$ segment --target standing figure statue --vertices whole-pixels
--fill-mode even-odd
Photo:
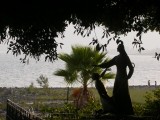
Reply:
[[[116,56],[108,62],[107,63],[103,63],[99,65],[95,65],[93,66],[104,68],[109,68],[114,65],[116,65],[117,69],[117,72],[114,84],[113,91],[112,101],[114,108],[114,113],[116,114],[129,115],[133,115],[134,113],[130,97],[129,93],[128,82],[128,81],[131,77],[134,71],[134,68],[129,58],[129,57],[126,52],[122,41],[120,41],[118,46],[117,50],[119,53],[120,54]],[[128,73],[127,71],[127,66],[129,69]],[[101,88],[102,87],[98,87],[97,90]],[[102,86],[103,88],[103,85]]]

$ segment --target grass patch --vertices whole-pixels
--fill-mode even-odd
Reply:
[[[145,96],[147,92],[151,92],[153,90],[157,88],[160,88],[160,87],[156,87],[156,88],[153,86],[147,87],[149,86],[129,86],[129,90],[131,99],[133,104],[135,103],[138,104],[136,103],[140,104],[144,104],[145,102]],[[96,99],[99,99],[99,96],[96,89],[95,88],[91,88],[89,89],[93,92],[93,96],[94,95]],[[107,91],[110,96],[112,96],[112,94],[113,88],[106,88]]]

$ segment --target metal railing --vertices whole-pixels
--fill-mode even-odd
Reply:
[[[8,99],[7,102],[7,107],[6,120],[43,120],[43,119],[37,116],[26,110],[17,104]]]

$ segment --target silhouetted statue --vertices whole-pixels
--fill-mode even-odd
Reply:
[[[110,112],[108,113],[114,113],[114,107],[112,97],[108,97],[110,96],[108,95],[106,90],[103,84],[100,79],[104,74],[107,69],[100,75],[97,73],[93,73],[92,75],[92,79],[95,80],[95,86],[99,94],[102,106],[102,109],[98,110],[96,114],[98,114],[96,115],[102,114]]]
[[[116,56],[108,62],[107,63],[103,63],[99,65],[95,65],[95,66],[103,68],[109,68],[114,65],[116,65],[117,69],[117,72],[115,80],[113,89],[113,93],[112,100],[114,108],[116,114],[131,115],[133,115],[134,114],[130,97],[129,93],[128,84],[128,79],[130,79],[134,71],[134,68],[124,48],[123,42],[121,41],[120,40],[117,50],[120,54]],[[105,91],[100,89],[98,89],[100,90],[96,89],[98,90],[100,95]],[[127,72],[127,67],[128,65],[129,70],[128,74]],[[104,85],[100,85],[102,86],[98,88],[100,88]]]

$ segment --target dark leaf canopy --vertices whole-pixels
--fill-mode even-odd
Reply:
[[[114,33],[115,35],[126,34],[132,31],[137,31],[137,36],[141,36],[142,32],[146,32],[149,30],[155,30],[160,32],[160,0],[68,0],[44,1],[18,1],[14,0],[10,2],[6,1],[2,2],[0,9],[0,40],[4,41],[9,38],[13,38],[7,42],[9,42],[9,48],[13,53],[17,55],[23,52],[26,56],[30,56],[34,57],[38,59],[40,55],[45,54],[47,60],[54,61],[57,57],[57,46],[61,43],[59,43],[54,39],[60,35],[63,37],[63,33],[68,23],[73,23],[75,26],[75,31],[77,34],[79,33],[83,36],[90,34],[90,31],[94,29],[96,25],[101,25],[105,26],[104,35],[106,36],[110,33]]]

